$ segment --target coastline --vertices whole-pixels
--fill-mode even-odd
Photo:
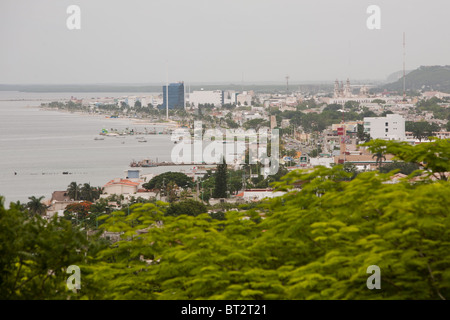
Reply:
[[[65,113],[74,114],[82,116],[96,117],[96,118],[117,120],[115,119],[127,120],[131,121],[133,124],[146,125],[158,126],[173,127],[178,127],[179,123],[172,120],[168,122],[152,122],[147,119],[137,118],[124,116],[120,116],[117,118],[111,118],[111,116],[107,114],[103,114],[81,111],[70,111],[65,109],[53,108],[42,106],[38,106],[37,108],[42,111],[55,111]],[[30,108],[36,108],[31,106],[26,106]]]

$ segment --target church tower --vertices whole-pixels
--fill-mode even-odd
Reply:
[[[349,98],[351,97],[352,91],[351,93],[350,82],[348,78],[347,77],[346,87],[345,85],[344,93],[344,97]]]
[[[339,81],[336,79],[334,86],[334,98],[339,98],[340,94],[339,85]]]

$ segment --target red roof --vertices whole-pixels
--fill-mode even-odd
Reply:
[[[126,179],[120,179],[119,181],[113,180],[112,180],[107,183],[106,183],[104,187],[114,185],[120,185],[133,186],[135,187],[139,185],[139,183],[138,182],[134,182]]]

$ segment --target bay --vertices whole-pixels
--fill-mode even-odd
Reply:
[[[0,195],[5,197],[5,205],[16,201],[27,202],[30,196],[44,196],[49,200],[53,191],[66,189],[73,180],[79,183],[89,183],[93,186],[102,186],[111,179],[124,177],[131,161],[146,158],[162,161],[170,161],[173,144],[169,135],[145,135],[147,143],[139,143],[135,136],[126,136],[121,138],[107,137],[103,140],[94,140],[102,129],[118,129],[133,128],[138,131],[160,129],[164,127],[139,123],[132,119],[114,119],[83,114],[72,114],[63,112],[40,110],[39,106],[43,102],[74,97],[106,97],[128,95],[124,93],[41,93],[0,92]],[[191,171],[189,166],[141,168],[143,174],[170,171]],[[71,174],[62,174],[67,171]]]

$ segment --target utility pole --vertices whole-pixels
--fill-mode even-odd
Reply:
[[[197,200],[201,199],[200,198],[199,193],[199,180],[197,180],[197,186],[196,184],[197,194]]]

